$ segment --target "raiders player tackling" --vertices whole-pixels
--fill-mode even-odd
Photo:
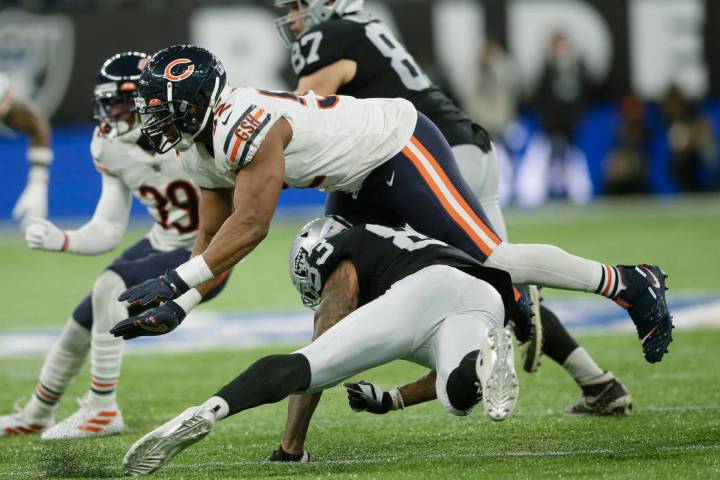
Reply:
[[[507,240],[506,228],[498,198],[499,178],[497,154],[486,132],[472,121],[429,80],[412,56],[381,21],[363,11],[363,0],[275,0],[275,6],[289,12],[274,22],[284,42],[291,50],[292,69],[298,77],[297,92],[313,91],[323,95],[343,94],[362,98],[385,97],[400,97],[408,99],[437,125],[450,145],[461,174],[477,197],[495,232],[502,240]],[[537,338],[520,336],[524,370],[531,372],[536,369],[541,351],[559,363],[572,376],[583,392],[580,402],[565,411],[569,413],[596,414],[621,413],[631,406],[631,397],[623,385],[610,373],[602,371],[583,348],[579,346],[552,312],[543,306],[535,317]],[[332,192],[329,198],[326,214],[335,213],[335,205],[354,201],[342,192]],[[605,408],[603,402],[596,402],[594,392],[603,391],[602,400],[614,408]],[[291,409],[299,399],[292,398]],[[357,220],[350,214],[349,221]]]
[[[273,355],[260,359],[202,405],[190,408],[174,419],[144,436],[128,451],[123,462],[124,471],[132,475],[152,473],[183,449],[202,439],[213,427],[216,421],[263,404],[280,401],[291,393],[320,391],[364,370],[401,358],[415,362],[438,371],[435,386],[441,404],[454,415],[466,415],[482,397],[485,412],[492,420],[502,421],[512,413],[518,393],[510,333],[503,328],[507,310],[516,307],[508,273],[482,266],[479,262],[461,251],[409,229],[370,225],[351,227],[340,218],[326,217],[315,220],[303,228],[294,240],[290,255],[291,277],[305,304],[314,307],[323,302],[347,310],[350,315],[332,326],[317,314],[315,341],[290,355]],[[342,300],[334,295],[334,283],[356,285],[354,297]]]

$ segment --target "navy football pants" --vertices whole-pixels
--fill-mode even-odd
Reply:
[[[401,152],[373,171],[366,179],[357,195],[340,192],[332,192],[327,199],[326,214],[341,215],[353,224],[375,223],[390,226],[400,226],[406,223],[419,232],[447,243],[484,262],[501,241],[494,231],[476,197],[461,175],[449,145],[440,131],[426,116],[418,112],[418,121],[413,135]]]

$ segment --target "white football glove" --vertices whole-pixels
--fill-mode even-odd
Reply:
[[[17,201],[13,210],[12,215],[16,221],[20,221],[22,226],[26,226],[31,217],[46,218],[48,209],[48,172],[46,167],[40,166],[33,166],[29,173],[26,187]]]
[[[65,232],[51,222],[42,218],[30,218],[27,223],[25,233],[25,238],[29,247],[33,249],[39,249],[51,251],[62,251],[66,241],[66,236]]]

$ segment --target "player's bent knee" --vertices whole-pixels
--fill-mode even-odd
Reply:
[[[465,355],[461,361],[459,366],[452,371],[448,377],[446,384],[445,391],[448,402],[440,401],[450,413],[460,416],[468,415],[472,409],[479,401],[478,395],[477,378],[475,365],[479,351],[476,350]]]
[[[93,296],[99,295],[104,297],[115,292],[121,292],[127,289],[125,282],[118,274],[110,270],[106,270],[97,278],[93,286]]]

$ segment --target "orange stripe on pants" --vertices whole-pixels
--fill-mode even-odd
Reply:
[[[408,157],[418,170],[425,181],[429,186],[446,211],[453,219],[472,240],[476,245],[486,256],[490,256],[493,252],[493,248],[487,245],[473,230],[470,226],[454,209],[444,197],[442,193],[437,186],[429,173],[414,153],[406,146],[402,152]]]

